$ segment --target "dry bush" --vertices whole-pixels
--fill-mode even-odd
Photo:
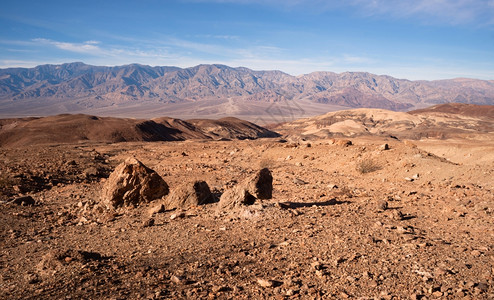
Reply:
[[[376,161],[369,159],[365,160],[364,160],[358,163],[356,168],[359,173],[364,174],[369,173],[382,169],[382,168]]]

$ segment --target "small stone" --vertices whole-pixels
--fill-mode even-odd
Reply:
[[[181,218],[185,217],[185,213],[183,212],[178,212],[180,213],[175,213],[170,216],[170,220],[175,220],[173,219]]]
[[[150,227],[154,225],[155,224],[155,220],[154,218],[150,218],[146,220],[145,220],[142,225],[144,227]]]
[[[415,181],[414,180],[414,179],[409,177],[405,177],[404,180],[411,182]]]
[[[434,269],[434,273],[436,276],[440,276],[444,275],[448,273],[448,270],[445,269],[440,267],[438,267]]]
[[[384,200],[381,200],[377,201],[376,205],[376,209],[379,211],[386,211],[384,210],[388,209],[388,202]]]
[[[409,231],[404,227],[400,226],[399,225],[396,229],[398,233],[403,234],[407,233]]]
[[[258,277],[257,282],[260,286],[265,288],[270,287],[274,286],[273,285],[273,281],[271,280],[267,280],[259,278]]]
[[[157,205],[152,207],[148,210],[148,214],[151,216],[158,213],[161,213],[165,211],[165,208],[163,204],[159,204]]]
[[[311,263],[311,267],[316,270],[320,270],[322,268],[322,264],[320,262],[316,261],[315,261]]]
[[[489,287],[489,285],[488,284],[484,282],[480,282],[476,287],[477,288],[482,292],[484,292],[484,293],[488,291]]]
[[[391,214],[391,218],[394,220],[399,221],[403,220],[405,218],[404,214],[401,211],[397,210],[393,210]]]
[[[175,283],[177,284],[181,284],[184,283],[184,278],[180,276],[174,275],[172,276],[171,276],[170,280]]]
[[[421,296],[415,293],[410,295],[410,300],[418,300],[422,297]]]
[[[211,289],[213,293],[224,292],[224,291],[228,291],[230,289],[226,286],[213,286],[212,289]]]
[[[389,150],[390,148],[388,144],[386,143],[380,146],[380,150],[384,150],[383,151],[385,150]]]
[[[435,298],[439,298],[443,296],[443,293],[440,291],[436,291],[432,293],[432,296]]]

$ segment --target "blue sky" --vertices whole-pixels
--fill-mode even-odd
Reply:
[[[415,80],[420,79],[430,80],[462,77],[494,79],[494,0],[348,0],[344,1],[300,0],[175,0],[106,1],[102,0],[24,1],[20,0],[3,2],[0,11],[0,68],[13,67],[30,67],[46,63],[54,64],[77,61],[95,65],[120,65],[134,63],[150,65],[189,67],[200,64],[219,63],[234,67],[242,66],[258,70],[281,70],[295,76],[316,71],[344,72],[349,71],[362,71]]]

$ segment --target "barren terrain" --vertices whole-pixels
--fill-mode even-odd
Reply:
[[[440,137],[411,136],[414,140],[398,136],[382,132],[359,134],[304,135],[306,128],[297,122],[280,128],[285,137],[227,141],[198,139],[185,141],[104,143],[92,141],[61,144],[0,147],[0,225],[0,299],[81,299],[204,299],[253,299],[266,298],[289,299],[492,299],[494,294],[494,142],[490,128],[467,134],[464,127]],[[262,168],[269,168],[273,177],[272,199],[256,200],[254,204],[221,210],[217,202],[183,209],[157,209],[162,200],[109,210],[101,206],[101,194],[111,172],[128,157],[134,157],[159,174],[173,191],[183,183],[198,180],[206,181],[217,200],[227,190],[239,184]],[[390,124],[379,120],[375,112],[373,117],[377,124]],[[404,125],[403,133],[410,129]]]

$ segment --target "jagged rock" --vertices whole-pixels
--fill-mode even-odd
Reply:
[[[221,209],[238,207],[255,204],[256,199],[268,199],[272,198],[272,191],[273,187],[272,184],[273,178],[269,169],[263,168],[257,173],[238,185],[224,192],[220,199],[218,207]]]
[[[214,202],[214,197],[212,194],[208,185],[205,181],[193,181],[181,185],[171,192],[166,198],[164,202],[165,207],[167,210],[175,208],[188,208],[192,206],[200,205]]]
[[[220,199],[219,206],[221,208],[232,208],[255,204],[256,197],[251,194],[244,186],[240,185],[227,190],[223,193]]]
[[[244,183],[247,190],[251,195],[258,199],[272,199],[272,194],[273,184],[272,186],[273,178],[271,173],[268,168],[264,168],[260,170],[260,171],[250,178]]]
[[[116,167],[114,171],[105,183],[102,192],[101,200],[107,207],[112,208],[123,206],[136,206],[143,202],[149,202],[162,197],[168,194],[169,190],[167,183],[153,170],[147,167],[135,158],[130,158]]]

